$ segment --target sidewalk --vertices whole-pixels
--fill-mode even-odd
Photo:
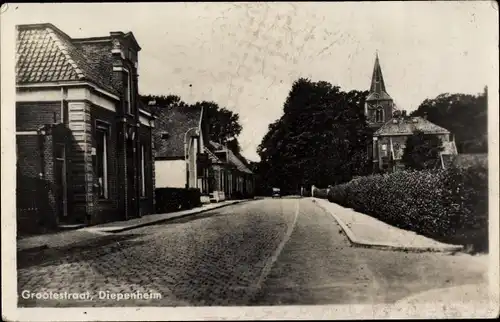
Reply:
[[[17,240],[17,251],[37,251],[49,248],[58,248],[74,244],[82,243],[94,239],[100,235],[111,233],[116,233],[159,223],[170,220],[200,213],[243,202],[244,200],[230,200],[217,203],[202,205],[204,206],[177,212],[147,215],[140,218],[135,218],[130,220],[113,222],[74,230],[34,236],[24,238]]]
[[[372,217],[341,206],[324,199],[315,198],[311,198],[316,204],[332,215],[342,228],[353,245],[359,246],[382,249],[412,251],[453,252],[461,250],[464,247],[460,245],[452,245],[439,242],[411,231],[409,231],[394,227]]]

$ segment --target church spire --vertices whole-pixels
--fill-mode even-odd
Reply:
[[[381,69],[379,59],[378,52],[377,50],[376,55],[375,62],[372,77],[370,92],[378,93],[381,94],[381,92],[385,92],[385,85]]]
[[[380,65],[378,51],[377,49],[376,53],[375,62],[373,70],[372,78],[371,83],[370,92],[367,100],[377,99],[378,100],[383,99],[387,100],[391,100],[390,96],[386,91],[385,84]]]

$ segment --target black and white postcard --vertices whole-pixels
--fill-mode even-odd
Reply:
[[[498,4],[492,1],[362,2],[8,3],[0,5],[1,47],[2,318],[8,321],[189,320],[341,319],[499,317],[498,158]]]

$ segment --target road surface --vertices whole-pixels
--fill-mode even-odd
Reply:
[[[35,256],[22,255],[18,259],[18,280],[19,306],[30,307],[37,306],[58,307],[85,306],[196,306],[219,305],[296,305],[319,304],[372,304],[393,303],[407,296],[435,289],[485,282],[485,272],[477,256],[430,253],[410,253],[360,248],[353,247],[332,217],[308,199],[284,198],[254,200],[153,226],[145,227],[117,234],[99,235],[91,243],[59,250],[47,250]],[[89,298],[68,299],[68,295],[57,295],[65,292],[82,294],[88,292]],[[126,298],[117,298],[117,294],[133,294]]]

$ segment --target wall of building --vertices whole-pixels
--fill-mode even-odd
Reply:
[[[393,108],[393,101],[370,101],[366,103],[365,114],[367,118],[368,123],[370,127],[378,128],[390,119],[392,118]],[[380,122],[376,122],[376,112],[380,106],[383,112],[383,120]]]
[[[155,160],[155,178],[156,188],[185,188],[186,178],[186,164],[184,160]]]
[[[34,130],[46,124],[52,124],[61,121],[61,101],[50,101],[48,102],[16,102],[16,131],[25,131]],[[29,92],[32,97],[36,98],[31,91]]]
[[[197,176],[197,160],[198,146],[198,142],[196,138],[191,138],[193,139],[187,142],[191,142],[190,143],[188,147],[187,146],[188,150],[189,161],[188,159],[189,165],[189,187],[192,188],[198,187],[197,186],[198,181]]]
[[[144,196],[141,197],[141,203],[140,207],[141,215],[150,214],[154,213],[154,192],[155,186],[154,177],[155,173],[154,168],[155,163],[154,161],[152,143],[151,138],[152,132],[152,128],[141,123],[139,130],[140,141],[140,145],[144,147],[144,179],[145,191]],[[142,186],[142,181],[140,183]]]
[[[94,197],[94,212],[92,220],[93,223],[100,223],[124,219],[122,214],[123,209],[120,207],[121,181],[122,177],[119,176],[119,167],[124,165],[119,163],[121,153],[120,149],[121,146],[119,138],[123,135],[118,129],[115,113],[100,106],[92,105],[90,111],[90,116],[92,141],[92,148],[96,149],[96,130],[98,124],[105,125],[108,129],[107,156],[108,197],[104,199],[98,197],[97,192],[92,194]],[[96,155],[92,157],[92,168],[93,186],[98,184],[96,169],[95,170]]]
[[[396,160],[400,160],[402,157],[408,136],[404,135],[396,135],[392,136],[386,136],[378,137],[377,144],[377,150],[376,148],[377,155],[377,159],[379,163],[379,168],[383,168],[383,167],[386,162],[383,161],[385,156],[387,161],[391,156],[391,141],[392,143]],[[436,135],[444,142],[449,141],[449,134],[443,134],[441,135]],[[386,146],[386,150],[384,152],[383,148],[384,144]]]

